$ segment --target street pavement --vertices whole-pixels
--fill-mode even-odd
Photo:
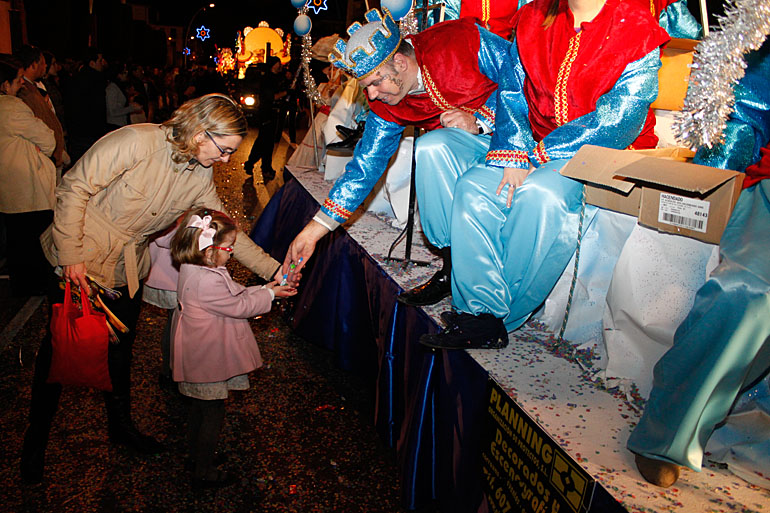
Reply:
[[[133,417],[139,428],[163,441],[170,450],[154,457],[141,456],[107,442],[105,411],[100,393],[89,389],[70,387],[64,389],[48,447],[44,482],[36,487],[22,484],[18,471],[21,443],[25,427],[35,355],[48,318],[48,302],[42,298],[11,298],[7,280],[0,279],[0,431],[3,435],[0,456],[0,511],[59,512],[111,511],[314,512],[401,512],[395,449],[385,447],[373,428],[373,383],[368,379],[336,369],[333,355],[294,336],[285,322],[286,302],[276,301],[272,312],[251,322],[266,365],[250,375],[251,390],[232,393],[227,402],[225,426],[219,448],[228,458],[223,467],[240,476],[237,483],[221,490],[193,490],[184,463],[186,452],[185,430],[186,402],[173,386],[159,385],[160,338],[166,317],[165,311],[145,304],[138,327],[132,370]],[[253,178],[246,176],[242,166],[257,132],[253,128],[230,162],[215,165],[216,186],[227,208],[247,234],[272,194],[282,185],[282,167],[291,148],[284,138],[276,147],[273,166],[278,171],[276,178],[265,183],[256,164]],[[260,280],[234,261],[230,269],[235,279],[248,286]]]

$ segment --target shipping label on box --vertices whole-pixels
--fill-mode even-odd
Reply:
[[[561,171],[562,175],[584,182],[586,186],[586,202],[600,207],[637,216],[640,224],[666,232],[683,235],[711,243],[718,243],[740,192],[744,174],[734,171],[724,170],[622,150],[616,150],[587,145],[582,147]]]
[[[709,202],[668,193],[661,193],[659,202],[658,217],[658,222],[664,224],[690,229],[703,233],[707,233],[708,219],[708,215],[710,204]]]

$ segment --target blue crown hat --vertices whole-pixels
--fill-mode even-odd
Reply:
[[[376,9],[369,10],[365,16],[368,23],[362,26],[359,22],[353,23],[347,30],[350,37],[347,43],[343,39],[338,39],[329,57],[330,62],[337,67],[361,79],[376,71],[380,66],[390,59],[399,47],[401,40],[400,31],[390,12],[387,8],[383,8],[384,16]]]

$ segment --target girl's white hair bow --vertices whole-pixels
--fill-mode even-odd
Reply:
[[[213,238],[216,234],[216,229],[209,226],[212,219],[211,215],[207,215],[202,218],[197,215],[193,215],[190,220],[190,222],[187,227],[201,228],[202,232],[199,236],[199,250],[203,250],[208,247],[214,245]]]

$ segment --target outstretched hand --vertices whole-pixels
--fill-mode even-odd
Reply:
[[[297,290],[294,286],[288,285],[281,285],[278,281],[274,281],[265,285],[266,288],[272,289],[276,297],[284,298],[293,296],[297,294]]]
[[[282,270],[282,274],[287,277],[287,282],[294,283],[298,282],[298,277],[301,270],[307,263],[310,258],[313,254],[316,244],[320,238],[329,233],[328,229],[315,221],[311,220],[299,234],[295,238],[290,245],[283,263]]]

